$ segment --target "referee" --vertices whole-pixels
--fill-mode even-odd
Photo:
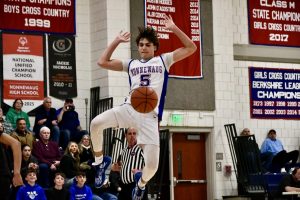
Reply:
[[[112,169],[113,171],[118,170],[120,171],[121,183],[120,182],[121,190],[119,194],[119,200],[132,200],[132,192],[136,185],[134,178],[134,174],[131,170],[140,170],[144,167],[144,163],[143,152],[141,148],[137,143],[137,139],[136,138],[137,132],[135,128],[129,127],[125,133],[125,137],[128,143],[128,147],[122,150],[122,151],[118,159],[118,163],[119,164],[115,163]],[[147,187],[144,195],[142,200],[147,200]]]

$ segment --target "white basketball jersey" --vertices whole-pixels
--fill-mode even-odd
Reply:
[[[129,95],[126,98],[125,103],[130,103],[130,97],[133,90],[139,87],[143,86],[150,87],[154,89],[158,97],[158,102],[157,107],[153,110],[158,116],[160,121],[161,120],[164,103],[167,87],[168,76],[168,72],[170,67],[173,63],[173,53],[167,53],[160,56],[154,57],[148,61],[138,60],[130,60],[123,63],[123,70],[128,72],[129,77],[130,91]]]

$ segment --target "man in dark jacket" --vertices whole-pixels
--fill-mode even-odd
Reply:
[[[50,97],[46,97],[43,102],[43,105],[38,108],[36,112],[35,121],[34,127],[33,130],[37,138],[38,138],[40,131],[40,129],[44,126],[48,127],[51,131],[51,139],[59,144],[60,132],[58,125],[56,113],[56,109],[51,107],[52,103],[52,101]]]

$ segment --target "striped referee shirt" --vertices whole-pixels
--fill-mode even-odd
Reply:
[[[128,184],[134,182],[134,176],[132,172],[132,169],[141,169],[144,167],[144,163],[143,152],[140,146],[136,145],[132,148],[127,148],[123,149],[120,155],[120,159],[122,164],[121,167],[120,173],[121,179],[124,184]]]

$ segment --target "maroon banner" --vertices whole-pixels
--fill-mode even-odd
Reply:
[[[194,42],[197,46],[197,51],[191,56],[183,60],[178,62],[171,67],[170,72],[170,77],[187,78],[198,78],[202,77],[202,66],[201,51],[200,18],[200,5],[199,0],[188,0],[184,1],[180,0],[166,0],[162,1],[154,0],[145,0],[145,22],[146,26],[150,26],[154,28],[158,33],[160,44],[159,50],[155,53],[158,55],[162,53],[173,51],[178,48],[182,47],[182,44],[178,38],[172,33],[164,28],[163,19],[164,14],[171,15],[175,24],[189,36]]]
[[[25,31],[29,31],[50,33],[71,34],[75,34],[75,0],[46,0],[0,0],[0,29],[4,30]]]
[[[286,0],[282,1],[268,0],[248,0],[248,6],[249,28],[249,37],[250,43],[254,44],[265,45],[272,45],[289,46],[300,47],[300,0]]]

